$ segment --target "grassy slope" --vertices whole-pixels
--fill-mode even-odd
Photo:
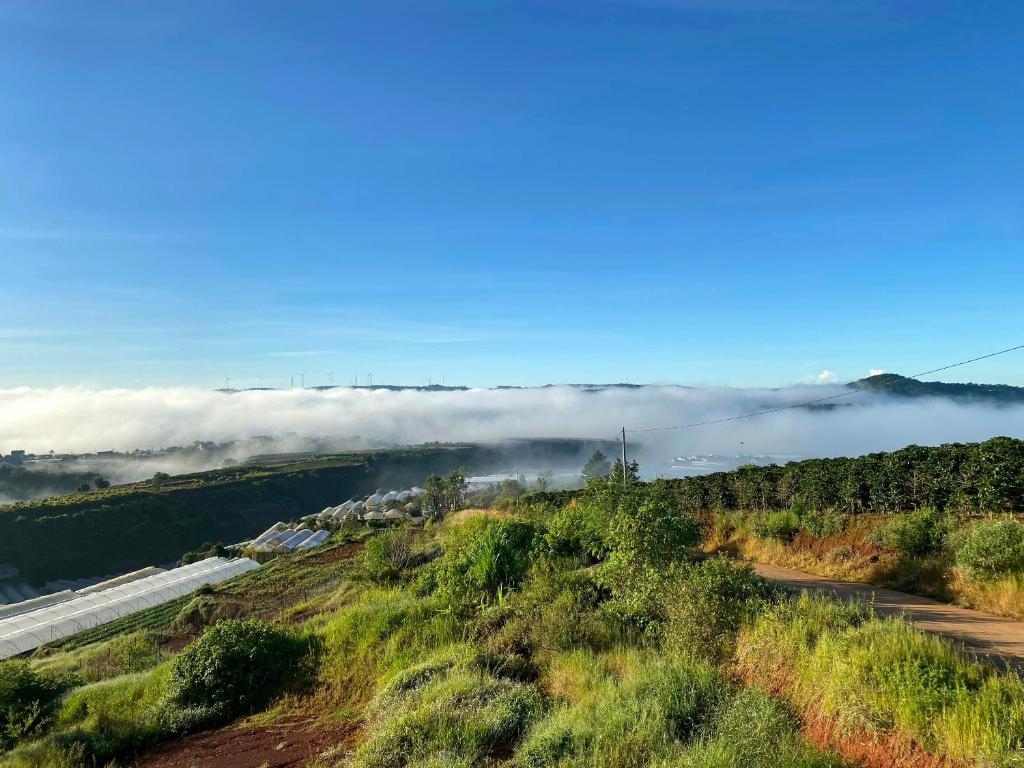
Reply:
[[[520,589],[453,612],[435,594],[418,587],[425,567],[417,557],[395,580],[382,582],[368,569],[358,540],[299,557],[284,558],[195,599],[160,639],[172,649],[218,617],[252,614],[301,624],[321,642],[315,685],[296,691],[245,727],[297,716],[362,724],[355,740],[324,751],[316,767],[512,765],[518,767],[649,766],[826,766],[839,761],[809,748],[800,736],[800,724],[816,743],[872,765],[934,765],[934,755],[945,754],[962,766],[1014,765],[1024,741],[1024,688],[1018,679],[966,661],[949,645],[897,622],[873,620],[863,609],[823,600],[784,600],[753,615],[740,629],[733,656],[721,666],[666,650],[659,638],[624,634],[600,607],[587,604],[569,578],[590,578],[571,565],[558,568],[562,576],[537,571]],[[143,722],[160,693],[165,666],[151,672],[119,676],[69,694],[60,716],[64,731],[127,728],[133,719]],[[108,677],[119,674],[125,634],[100,644],[50,655],[36,665]],[[2,766],[60,765],[47,756],[55,741],[14,752]],[[429,558],[439,529],[417,536],[413,549]],[[145,657],[155,666],[162,656]]]

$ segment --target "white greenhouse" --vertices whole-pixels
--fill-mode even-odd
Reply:
[[[214,557],[98,592],[79,596],[61,603],[41,608],[0,620],[0,659],[10,658],[49,643],[191,593],[202,585],[218,583],[260,567],[255,561],[245,558],[231,560]]]
[[[307,529],[307,530],[298,531],[295,535],[284,541],[279,544],[279,549],[289,550],[294,549],[312,536],[313,536],[314,532]]]
[[[312,536],[297,546],[297,549],[312,549],[323,543],[331,534],[331,532],[327,530],[321,530],[312,535]]]

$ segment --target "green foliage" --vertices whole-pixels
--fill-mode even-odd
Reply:
[[[761,513],[753,517],[751,524],[752,531],[758,538],[767,539],[774,539],[784,542],[790,542],[800,528],[801,522],[797,514],[789,510]]]
[[[688,751],[675,765],[688,768],[840,768],[845,764],[835,756],[815,752],[798,735],[799,720],[783,703],[756,689],[741,692],[722,708],[708,730],[707,738]]]
[[[465,606],[489,602],[497,596],[517,587],[526,575],[531,563],[531,556],[537,531],[532,522],[514,518],[495,519],[487,517],[478,517],[450,531],[443,544],[443,556],[434,563],[433,580],[439,599],[448,606]]]
[[[366,542],[363,552],[363,561],[365,572],[369,578],[379,581],[393,580],[415,563],[417,555],[413,531],[406,528],[390,528],[372,537]]]
[[[225,557],[228,553],[223,542],[205,542],[183,556],[178,563],[182,566],[197,562],[212,557]]]
[[[664,648],[681,655],[693,655],[718,662],[726,661],[732,656],[737,635],[742,625],[779,594],[779,590],[764,579],[756,575],[749,564],[734,564],[723,558],[713,558],[684,569],[665,594],[665,612],[667,620],[662,630]]]
[[[898,515],[873,534],[872,539],[878,545],[893,549],[910,556],[921,556],[940,549],[953,523],[949,517],[932,508],[924,508],[914,512]]]
[[[66,683],[36,672],[27,662],[20,660],[0,661],[0,751],[8,749],[19,740],[31,737],[43,731],[50,723],[58,698]]]
[[[847,527],[849,520],[848,516],[832,509],[821,511],[806,511],[799,515],[801,529],[805,531],[812,536],[819,539],[832,535],[837,535],[843,532]]]
[[[1024,570],[1024,525],[1012,520],[981,522],[965,532],[956,550],[955,556],[957,565],[974,577],[980,579],[990,579],[1008,573]]]
[[[607,477],[611,470],[611,464],[605,455],[599,450],[595,450],[582,469],[583,476],[588,480],[592,480]]]
[[[608,648],[621,638],[620,627],[602,609],[610,594],[591,572],[583,571],[539,570],[534,573],[521,591],[512,596],[501,619],[507,620],[490,642],[489,648],[498,653],[540,653],[584,647],[599,649]],[[484,615],[480,621],[484,624],[493,617]]]
[[[73,649],[66,649],[35,658],[31,662],[33,669],[42,674],[56,678],[71,678],[85,683],[94,682],[125,674],[141,672],[156,666],[160,660],[161,652],[151,632],[137,631],[118,635],[108,640]]]
[[[564,557],[591,563],[599,561],[607,555],[609,549],[610,527],[610,520],[608,515],[600,505],[587,498],[577,503],[572,501],[557,511],[548,523],[544,539],[545,548],[548,554],[557,557]]]
[[[227,718],[254,711],[266,703],[297,670],[301,659],[309,650],[309,641],[291,631],[265,622],[252,620],[224,620],[209,628],[201,637],[186,648],[173,662],[168,689],[170,698],[181,708],[200,708],[210,712],[212,719]]]
[[[612,557],[619,560],[645,564],[655,568],[665,567],[681,559],[699,539],[698,529],[692,517],[677,507],[664,481],[656,481],[649,485],[634,489],[624,495],[612,519],[609,538],[613,549]]]
[[[561,706],[555,708],[528,733],[514,759],[516,768],[563,768],[589,766],[646,766],[677,752],[679,743],[691,741],[705,728],[729,692],[729,687],[719,672],[708,664],[678,660],[671,661],[636,652],[600,655],[580,650],[554,659],[549,675],[570,688],[566,693],[571,698]]]
[[[687,557],[689,550],[699,539],[699,532],[692,516],[678,508],[663,481],[657,481],[645,486],[630,486],[619,493],[610,529],[611,552],[601,574],[616,599],[612,607],[622,619],[643,629],[660,620],[662,603],[660,596],[666,582],[673,574],[673,566]]]
[[[779,466],[743,467],[733,471],[672,480],[670,484],[683,506],[694,513],[747,509],[785,509],[796,499],[808,510],[836,509],[853,515],[860,512],[891,513],[927,507],[964,512],[1024,510],[1024,441],[999,436],[983,443],[942,445],[928,448],[912,445],[897,451],[871,454],[855,458],[811,459]]]
[[[837,722],[841,730],[852,735],[896,733],[914,740],[931,752],[948,757],[952,761],[983,765],[1013,765],[1024,748],[1024,684],[1016,674],[1000,674],[989,665],[969,661],[951,642],[923,633],[901,619],[876,619],[866,606],[844,605],[824,597],[806,597],[783,602],[756,617],[751,628],[741,633],[737,653],[740,672],[755,680],[788,681],[786,693],[799,705],[810,705]]]
[[[427,669],[419,668],[401,677],[383,690],[371,707],[370,735],[357,751],[352,762],[353,768],[403,768],[409,765],[478,765],[487,755],[516,743],[521,735],[543,710],[543,700],[535,686],[504,680],[472,669],[435,665]]]

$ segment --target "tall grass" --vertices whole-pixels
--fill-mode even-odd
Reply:
[[[310,628],[322,638],[323,648],[320,677],[327,691],[340,705],[364,705],[373,694],[379,679],[416,663],[437,650],[461,641],[466,635],[465,625],[453,614],[443,611],[430,599],[417,597],[410,589],[366,589],[357,602],[334,613],[318,617],[310,623]]]
[[[512,760],[520,768],[639,768],[649,766],[744,766],[757,767],[838,765],[837,759],[817,754],[798,738],[798,721],[782,704],[759,692],[738,690],[715,665],[699,659],[666,658],[652,649],[621,649],[596,655],[581,649],[555,658],[543,676],[544,684],[558,704],[532,728]]]
[[[929,751],[958,760],[986,765],[1018,764],[1024,744],[1024,684],[1016,674],[999,674],[989,665],[970,661],[948,641],[923,633],[900,619],[872,619],[864,606],[843,606],[824,598],[804,596],[767,611],[739,638],[738,665],[747,677],[782,689],[803,709],[833,717],[846,734],[891,734],[915,741]]]

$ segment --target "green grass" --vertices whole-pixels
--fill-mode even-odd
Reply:
[[[751,677],[782,686],[799,707],[834,718],[849,735],[864,734],[892,735],[917,742],[929,751],[969,763],[985,765],[1017,765],[1024,745],[1024,684],[1015,673],[1001,674],[989,665],[970,661],[948,641],[919,631],[901,620],[871,618],[863,606],[842,606],[828,599],[804,596],[763,613],[741,636],[738,653],[740,667]]]
[[[968,660],[953,645],[894,620],[877,620],[867,606],[775,593],[747,572],[722,560],[692,564],[668,562],[659,577],[665,587],[642,630],[621,620],[605,563],[535,548],[545,531],[539,519],[531,536],[494,537],[517,522],[465,525],[447,539],[441,559],[405,558],[380,581],[381,569],[368,569],[361,548],[349,540],[310,554],[280,559],[180,606],[178,628],[185,638],[222,617],[253,614],[300,625],[289,631],[308,639],[308,650],[282,694],[251,704],[262,724],[286,715],[351,727],[357,741],[331,745],[311,763],[319,768],[472,768],[506,764],[513,768],[812,768],[842,765],[837,756],[814,749],[800,735],[805,720],[825,718],[839,735],[901,741],[978,768],[1019,765],[1024,743],[1024,685],[1017,677]],[[205,686],[205,671],[225,662],[194,650],[164,664],[158,656],[137,653],[151,635],[110,624],[108,639],[32,660],[36,670],[51,677],[74,675],[87,682],[65,695],[49,734],[0,758],[0,766],[61,768],[94,760],[128,760],[155,742],[211,725],[205,693],[187,701],[175,699],[167,677],[183,658]],[[469,599],[453,600],[453,588],[436,589],[450,571],[471,588]],[[418,533],[415,550],[434,551],[447,529]],[[150,668],[124,675],[126,657]],[[225,694],[219,712],[230,712],[234,694]],[[496,565],[515,577],[494,576]]]

